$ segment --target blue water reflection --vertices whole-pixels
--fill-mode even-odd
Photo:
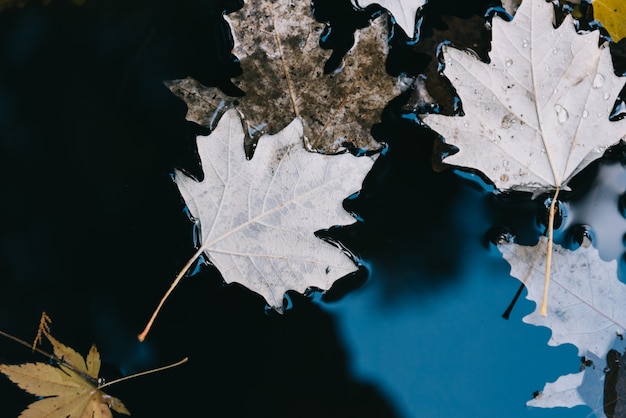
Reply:
[[[318,302],[336,318],[339,333],[349,354],[351,371],[356,378],[376,384],[403,417],[586,417],[592,411],[587,407],[548,409],[531,408],[524,405],[536,391],[563,374],[578,372],[581,361],[574,346],[548,347],[550,330],[522,323],[522,317],[534,310],[534,303],[524,300],[525,290],[507,321],[501,316],[519,287],[519,281],[509,276],[509,267],[495,247],[488,248],[479,244],[490,223],[485,206],[488,192],[479,190],[468,183],[460,187],[451,204],[458,217],[446,231],[453,242],[462,243],[462,250],[450,255],[457,258],[458,267],[454,269],[455,280],[439,278],[445,285],[418,291],[420,281],[438,280],[431,268],[427,271],[408,258],[395,261],[410,264],[410,269],[376,260],[367,265],[371,274],[366,284],[335,302]],[[430,239],[426,237],[415,237],[416,241]],[[390,291],[389,286],[399,287]]]

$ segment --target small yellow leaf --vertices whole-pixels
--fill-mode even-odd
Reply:
[[[593,0],[592,4],[593,8],[593,13],[594,19],[598,20],[608,32],[614,42],[618,42],[626,36],[626,3],[622,0]]]
[[[101,363],[99,354],[94,343],[91,347],[89,352],[87,356],[86,363],[87,373],[92,377],[97,379],[100,369]]]
[[[59,342],[48,333],[44,333],[52,345],[54,354],[57,358],[62,359],[64,364],[66,364],[78,371],[85,373],[87,373],[87,367],[84,358],[77,352],[73,349],[64,345]]]
[[[62,344],[46,332],[45,335],[53,346],[54,356],[61,360],[58,367],[41,362],[18,365],[0,365],[0,372],[4,374],[20,388],[30,393],[44,398],[31,403],[21,414],[19,418],[112,418],[111,409],[123,414],[130,415],[130,413],[120,400],[105,393],[99,389],[98,376],[101,363],[100,357],[95,345],[91,347],[86,360],[73,349]]]

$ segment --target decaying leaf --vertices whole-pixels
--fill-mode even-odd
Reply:
[[[410,38],[415,38],[416,16],[418,9],[426,3],[426,0],[351,0],[358,7],[364,8],[372,4],[376,4],[387,10],[392,16],[398,26],[400,26],[405,33]]]
[[[335,153],[345,150],[345,144],[363,149],[376,150],[382,146],[371,137],[370,129],[380,118],[380,113],[389,100],[401,92],[396,79],[386,74],[383,63],[387,47],[385,23],[384,19],[375,19],[369,27],[362,30],[356,44],[345,59],[345,66],[332,74],[324,74],[323,69],[328,53],[319,47],[319,37],[324,25],[314,20],[309,2],[284,0],[276,1],[265,0],[246,3],[242,9],[227,16],[234,32],[235,44],[234,54],[240,59],[243,76],[232,81],[246,94],[236,98],[229,97],[216,88],[207,88],[191,79],[167,82],[168,87],[177,95],[185,100],[191,109],[187,118],[212,128],[227,104],[234,104],[240,111],[246,127],[246,150],[248,157],[252,155],[256,141],[264,134],[275,134],[289,124],[296,117],[300,118],[304,127],[305,143],[309,149],[326,153]]]
[[[626,37],[626,5],[623,0],[593,0],[592,3],[594,18],[599,21],[609,34],[614,42],[618,42],[622,39]]]
[[[100,390],[103,383],[98,377],[100,366],[100,356],[94,344],[85,359],[73,349],[62,344],[46,332],[45,335],[53,346],[54,356],[60,360],[57,366],[41,362],[16,365],[0,365],[0,371],[23,390],[43,398],[32,403],[21,413],[20,418],[112,418],[111,409],[119,413],[130,415],[130,413],[120,400],[107,394]]]
[[[165,299],[195,261],[205,252],[220,272],[227,283],[236,282],[263,296],[269,305],[277,311],[282,313],[284,293],[289,289],[302,293],[309,289],[328,290],[334,281],[356,270],[355,261],[346,255],[339,245],[332,245],[316,237],[316,231],[355,220],[342,207],[342,200],[360,189],[361,183],[375,160],[368,156],[356,157],[349,153],[331,156],[307,151],[301,144],[302,126],[298,118],[277,135],[262,137],[252,159],[248,161],[241,146],[244,135],[242,124],[236,111],[232,109],[226,112],[213,132],[207,137],[198,136],[197,143],[205,176],[204,181],[198,182],[177,170],[174,179],[193,217],[199,222],[202,244],[176,278],[139,339],[143,340]]]
[[[555,244],[552,259],[551,289],[548,300],[548,316],[541,315],[539,306],[543,296],[544,274],[546,262],[544,256],[548,238],[542,236],[539,243],[534,247],[515,244],[502,244],[498,247],[511,267],[511,275],[523,282],[528,290],[527,299],[537,302],[537,310],[523,318],[526,323],[550,328],[552,332],[548,345],[574,344],[578,349],[579,355],[591,360],[589,367],[585,367],[580,373],[563,376],[553,383],[546,385],[541,396],[529,401],[529,405],[538,407],[573,406],[587,404],[595,410],[603,410],[603,384],[607,353],[612,349],[624,350],[623,336],[626,329],[626,285],[617,279],[617,261],[603,262],[594,246],[588,245],[572,251]]]
[[[433,114],[425,115],[423,120],[461,150],[445,159],[448,164],[475,168],[487,175],[500,190],[516,189],[536,192],[563,188],[571,177],[594,159],[599,158],[607,147],[618,142],[626,133],[626,120],[611,122],[609,117],[624,80],[614,74],[609,49],[604,45],[598,47],[599,33],[577,34],[570,16],[557,28],[552,26],[553,15],[552,4],[543,0],[524,0],[512,21],[507,23],[498,17],[493,18],[491,64],[482,63],[466,53],[444,46],[445,73],[459,93],[465,113],[465,117],[450,117]]]

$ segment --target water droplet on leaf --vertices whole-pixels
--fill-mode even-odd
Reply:
[[[567,110],[562,106],[559,104],[555,104],[554,108],[557,114],[557,118],[558,120],[561,124],[565,123],[568,119],[569,118],[569,114]]]
[[[593,88],[597,89],[603,86],[605,79],[605,78],[602,74],[598,73],[597,73],[594,78],[592,85]]]

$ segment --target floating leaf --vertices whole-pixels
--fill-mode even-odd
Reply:
[[[289,289],[302,293],[311,288],[323,290],[329,289],[334,281],[356,270],[355,262],[343,252],[339,245],[332,245],[316,237],[316,231],[355,220],[342,208],[342,200],[357,191],[374,161],[371,156],[356,157],[348,153],[331,156],[306,151],[300,140],[303,126],[297,118],[277,135],[261,137],[253,159],[247,160],[242,147],[244,132],[237,112],[231,109],[224,114],[215,130],[207,137],[198,137],[197,142],[205,177],[200,183],[177,170],[175,181],[192,215],[200,224],[202,245],[181,271],[152,317],[149,324],[138,339],[143,340],[165,299],[194,262],[205,252],[220,272],[227,283],[236,282],[263,296],[269,305],[277,311],[282,313],[284,293]]]
[[[235,53],[241,62],[243,76],[232,81],[246,94],[235,99],[226,95],[217,88],[207,88],[192,79],[171,81],[166,84],[177,95],[185,100],[190,107],[203,109],[201,114],[190,112],[188,118],[209,127],[213,127],[227,103],[234,104],[241,112],[246,128],[246,146],[248,157],[252,155],[256,141],[264,134],[275,134],[289,124],[295,117],[300,118],[304,128],[305,142],[310,149],[327,153],[343,152],[346,144],[363,149],[376,150],[382,147],[371,137],[370,130],[373,124],[380,120],[380,113],[389,100],[400,93],[396,78],[389,76],[382,65],[387,47],[385,23],[383,19],[375,19],[370,26],[362,30],[355,46],[345,59],[344,67],[331,74],[323,74],[323,68],[328,52],[319,48],[319,37],[324,25],[314,20],[309,2],[275,1],[264,0],[247,3],[241,10],[228,15],[235,38]]]
[[[527,299],[537,303],[537,310],[523,318],[525,323],[547,327],[552,331],[548,344],[553,346],[570,343],[578,348],[579,355],[592,360],[592,367],[586,367],[580,373],[563,376],[553,383],[546,385],[541,396],[529,401],[528,405],[542,407],[589,405],[595,410],[602,410],[604,370],[607,366],[606,356],[610,349],[619,348],[622,352],[625,346],[623,336],[626,329],[626,285],[617,279],[617,261],[606,262],[600,259],[597,249],[590,245],[572,251],[555,244],[552,256],[550,291],[548,299],[548,315],[541,315],[539,307],[543,297],[544,273],[546,264],[544,256],[548,239],[542,236],[537,246],[524,246],[516,244],[502,244],[498,247],[511,267],[511,275],[521,281],[528,290]]]
[[[101,384],[98,377],[100,366],[100,356],[94,344],[85,359],[73,349],[62,344],[46,332],[45,335],[53,346],[55,358],[60,359],[58,366],[38,362],[19,365],[0,365],[0,371],[23,390],[43,398],[32,403],[21,413],[20,418],[112,418],[111,409],[122,414],[130,415],[130,413],[120,400],[107,394],[100,390]]]
[[[486,174],[501,191],[513,189],[540,192],[564,187],[572,176],[594,159],[599,158],[607,147],[618,142],[626,133],[626,120],[611,122],[608,116],[625,81],[614,74],[609,48],[604,45],[598,47],[599,33],[576,34],[571,15],[556,29],[552,26],[553,13],[551,3],[541,0],[524,0],[512,21],[507,23],[498,17],[493,18],[493,38],[489,64],[478,61],[472,55],[444,46],[445,73],[459,93],[465,117],[449,117],[435,114],[423,115],[424,122],[444,136],[446,140],[459,148],[459,152],[446,158],[446,163],[476,169]]]
[[[609,34],[614,42],[618,42],[622,39],[626,37],[626,5],[623,0],[593,0],[592,3],[594,18],[599,21]]]

